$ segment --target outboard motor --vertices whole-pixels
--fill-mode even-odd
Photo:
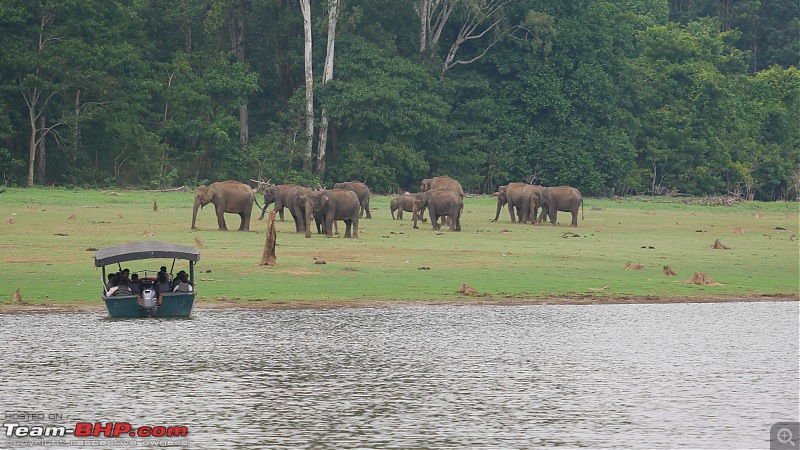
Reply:
[[[155,317],[157,309],[157,294],[154,288],[146,288],[141,292],[142,296],[142,305],[145,309],[147,317]]]

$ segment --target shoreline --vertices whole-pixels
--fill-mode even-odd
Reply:
[[[462,298],[435,300],[404,300],[394,299],[372,300],[355,299],[330,301],[324,300],[303,301],[259,300],[232,300],[218,298],[196,302],[194,311],[247,310],[328,309],[353,308],[386,308],[428,306],[520,306],[543,305],[591,305],[638,304],[707,303],[800,301],[800,294],[749,294],[747,295],[716,295],[697,297],[663,296],[628,296],[610,297],[588,296],[525,298],[498,298],[479,296],[466,296]],[[90,312],[101,313],[107,311],[101,302],[90,302],[59,304],[47,304],[0,302],[0,314],[40,314],[53,313]]]

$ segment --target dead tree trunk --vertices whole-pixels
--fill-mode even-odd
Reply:
[[[278,265],[275,252],[276,241],[275,218],[275,211],[270,211],[268,218],[266,237],[265,245],[261,261],[258,265],[266,265],[273,266]]]

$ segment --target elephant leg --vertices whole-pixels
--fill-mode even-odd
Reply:
[[[510,219],[512,223],[516,223],[515,210],[515,206],[514,208],[513,202],[510,201],[507,203],[510,216]]]
[[[369,199],[368,197],[365,201],[364,209],[366,213],[366,219],[370,219],[372,218],[369,207]]]
[[[218,222],[218,230],[221,231],[228,231],[225,221],[224,216],[224,207],[215,205],[216,209],[216,213]]]
[[[351,232],[352,220],[344,220],[346,227],[344,238],[351,238]]]
[[[240,212],[239,215],[241,220],[240,222],[240,226],[237,231],[249,231],[249,226],[247,218],[245,212]]]
[[[541,224],[544,219],[548,216],[548,211],[546,207],[545,206],[541,206],[541,211],[537,221],[538,224]]]
[[[352,227],[353,229],[352,234],[352,238],[358,238],[358,222],[359,222],[358,218],[354,218],[352,221]]]
[[[572,211],[571,210],[572,217],[572,221],[570,227],[575,228],[577,228],[577,221],[578,213],[577,208]]]
[[[324,227],[325,235],[327,238],[331,238],[332,234],[333,224],[335,221],[332,214],[326,214],[325,216],[324,223]]]
[[[558,209],[554,207],[550,213],[550,221],[553,226],[556,226],[557,214]]]
[[[284,209],[282,206],[278,211],[280,219],[280,222],[284,222]]]
[[[522,209],[522,216],[520,222],[521,223],[525,224],[530,218],[530,205],[528,202],[527,204],[523,202]]]
[[[399,208],[397,211],[397,220],[403,220],[403,208]]]

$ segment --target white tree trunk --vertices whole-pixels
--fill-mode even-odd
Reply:
[[[437,44],[441,36],[442,30],[446,25],[451,14],[458,1],[456,0],[419,0],[414,4],[414,8],[420,20],[420,40],[419,53],[422,54],[428,50],[432,50]]]
[[[37,145],[37,128],[36,121],[39,115],[35,113],[36,101],[34,100],[28,103],[29,111],[29,121],[31,129],[29,144],[29,159],[27,183],[25,184],[29,187],[33,187],[35,160]]]
[[[333,78],[336,30],[339,10],[339,0],[328,0],[329,12],[327,41],[326,58],[323,73],[322,83],[325,84]],[[318,146],[316,173],[324,180],[326,168],[326,150],[329,121],[326,108],[322,107]]]
[[[229,28],[231,40],[231,45],[238,63],[245,63],[244,46],[244,0],[239,0],[229,8],[228,14]],[[246,101],[240,108],[239,112],[240,122],[240,145],[244,153],[247,153],[249,142],[249,127],[248,104]]]
[[[310,0],[300,0],[300,5],[303,16],[304,36],[304,52],[305,72],[306,94],[306,149],[304,159],[304,165],[307,170],[311,172],[311,163],[313,147],[314,124],[313,87],[313,75],[312,62],[313,52],[311,26],[311,9]]]

